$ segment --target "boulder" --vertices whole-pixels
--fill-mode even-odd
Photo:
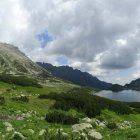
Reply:
[[[14,132],[13,136],[11,137],[14,139],[22,140],[26,140],[27,138],[23,136],[23,134],[19,132]]]
[[[88,134],[88,135],[90,138],[91,140],[93,137],[93,140],[96,140],[94,139],[99,140],[103,139],[103,137],[100,133],[95,131],[96,130],[90,130]]]
[[[73,131],[81,131],[87,129],[91,129],[92,127],[92,125],[88,123],[83,123],[79,124],[76,124],[72,126]]]
[[[87,117],[85,118],[83,118],[82,121],[88,123],[92,122],[91,121],[91,119]]]

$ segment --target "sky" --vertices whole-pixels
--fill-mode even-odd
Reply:
[[[90,73],[95,76],[96,76],[101,80],[113,83],[123,84],[128,83],[132,80],[140,77],[140,0],[66,0],[0,0],[0,42],[4,42],[12,44],[16,46],[35,62],[38,61],[50,63],[54,65],[68,65]]]

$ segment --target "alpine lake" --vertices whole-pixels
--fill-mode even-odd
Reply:
[[[108,90],[103,90],[94,94],[95,95],[106,98],[113,100],[127,102],[140,102],[140,91],[130,90],[122,90],[124,91],[115,92]]]

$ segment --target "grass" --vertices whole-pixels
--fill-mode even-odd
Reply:
[[[53,92],[55,92],[60,93],[69,91],[77,86],[70,84],[62,82],[60,83],[52,82],[48,82],[47,86],[43,86],[42,88],[20,86],[18,85],[9,84],[1,82],[0,83],[0,96],[4,97],[5,99],[5,103],[4,105],[0,105],[0,128],[1,132],[0,135],[0,139],[2,139],[2,135],[6,135],[5,136],[4,140],[9,140],[9,136],[10,138],[12,134],[12,132],[7,132],[5,125],[4,127],[4,122],[8,122],[12,125],[15,130],[13,131],[17,131],[28,137],[29,139],[36,140],[45,140],[45,138],[41,136],[39,136],[39,132],[44,129],[49,129],[49,131],[54,132],[56,133],[57,129],[59,129],[63,128],[64,132],[69,133],[73,132],[72,131],[71,125],[65,125],[54,123],[48,123],[45,119],[46,114],[50,112],[51,111],[56,111],[52,108],[56,101],[52,99],[43,99],[43,100],[38,98],[39,95],[45,94],[47,95]],[[105,128],[103,129],[99,127],[96,128],[104,137],[105,140],[112,140],[110,139],[117,140],[126,140],[130,137],[136,137],[136,139],[140,139],[140,114],[137,113],[128,115],[121,115],[111,111],[107,110],[102,110],[101,115],[106,121],[122,122],[123,121],[132,121],[136,122],[136,126],[132,126],[132,129],[122,130],[119,129],[111,130],[109,128]],[[87,117],[83,112],[78,112],[74,109],[70,109],[69,111],[60,111],[67,115],[71,115],[80,119]],[[24,95],[28,97],[29,101],[29,102],[15,101],[10,98],[21,95]],[[81,89],[85,92],[89,92],[94,89],[89,89],[85,88],[87,89]],[[30,132],[29,129],[31,129],[35,132],[33,133]],[[24,119],[20,119],[24,116],[25,117]]]
[[[89,91],[84,89],[82,89],[76,88],[69,91],[64,93],[65,92],[59,93],[53,92],[47,95],[45,94],[40,95],[39,98],[42,99],[52,99],[56,100],[55,105],[54,103],[54,108],[57,109],[61,109],[66,111],[72,108],[73,108],[79,111],[83,112],[89,117],[93,117],[101,114],[101,110],[106,109],[107,109],[111,110],[120,114],[128,114],[132,113],[132,111],[129,106],[120,102],[114,101],[112,101],[108,99],[103,98],[90,94],[89,95]]]
[[[47,94],[54,91],[60,93],[58,92],[66,91],[76,86],[72,85],[65,84],[65,83],[60,85],[56,84],[56,85],[52,83],[49,85],[45,87],[45,86],[41,88],[29,87],[25,87],[3,83],[1,81],[0,85],[0,89],[1,95],[2,96],[5,98],[6,102],[5,104],[4,107],[8,109],[12,108],[14,110],[24,110],[26,109],[31,110],[35,110],[40,113],[43,114],[47,113],[46,112],[51,106],[54,102],[54,100],[41,100],[37,98],[40,94]],[[16,102],[12,100],[11,101],[11,97],[22,95],[22,94],[26,95],[29,99],[29,103],[26,103]],[[1,109],[3,106],[0,106]]]

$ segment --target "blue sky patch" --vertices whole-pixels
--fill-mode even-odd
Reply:
[[[50,36],[48,32],[49,31],[45,31],[42,33],[37,35],[37,37],[41,45],[41,48],[45,48],[45,47],[49,42],[53,40],[53,37]]]
[[[55,60],[61,65],[67,65],[68,63],[68,58],[66,56],[62,55],[60,56]]]

